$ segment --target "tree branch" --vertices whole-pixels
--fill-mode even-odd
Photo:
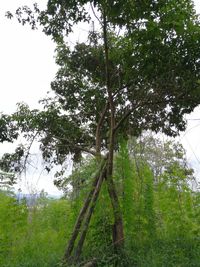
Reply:
[[[80,146],[82,145],[77,145],[73,143],[70,142],[72,141],[68,140],[70,139],[64,138],[53,136],[54,138],[68,142],[68,145],[72,147],[87,153],[92,155],[95,156],[96,156],[96,151],[86,147]],[[67,146],[66,144],[65,146]]]
[[[97,125],[96,132],[96,154],[98,155],[100,154],[101,146],[101,140],[100,133],[104,119],[105,119],[105,115],[107,110],[109,106],[109,103],[108,100],[104,109],[101,114],[99,121]]]
[[[154,101],[150,100],[150,96],[146,101],[142,101],[138,103],[138,104],[126,111],[124,115],[115,126],[114,131],[115,133],[129,116],[130,116],[134,109],[138,108],[139,106],[143,106],[147,105],[145,106],[151,105],[151,106],[153,105],[164,104],[166,105],[174,102],[174,104],[177,100],[168,99],[167,101],[167,99],[156,101]],[[180,97],[184,97],[184,95],[184,94],[180,93],[182,94],[179,94],[178,98],[180,98]],[[183,100],[184,102],[184,98],[183,98]],[[180,100],[182,99],[178,99]]]
[[[21,171],[22,174],[23,170],[25,171],[25,175],[26,173],[26,167],[29,155],[30,155],[30,151],[34,141],[35,141],[36,138],[39,133],[39,131],[37,131],[33,137],[28,147],[26,155],[24,161],[23,167]]]

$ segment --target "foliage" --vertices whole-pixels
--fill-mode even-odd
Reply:
[[[12,173],[8,173],[0,171],[0,190],[3,191],[11,192],[12,190],[12,185],[16,183],[16,178],[14,174]]]
[[[1,251],[0,256],[0,265],[4,267],[8,266],[11,267],[21,267],[54,266],[60,261],[65,244],[65,240],[68,235],[71,227],[69,212],[69,203],[65,200],[38,199],[38,203],[34,207],[27,206],[25,200],[19,203],[15,198],[9,197],[3,193],[0,193],[0,247]]]
[[[27,7],[20,8],[15,12],[21,23],[39,23],[47,35],[51,35],[57,44],[56,59],[59,69],[51,86],[56,95],[55,98],[47,98],[42,101],[44,111],[31,110],[24,104],[19,105],[18,111],[10,117],[6,117],[14,126],[3,131],[10,136],[9,140],[15,138],[12,133],[17,127],[17,134],[22,133],[30,144],[35,137],[40,143],[44,159],[50,164],[62,164],[68,154],[73,155],[75,161],[79,160],[82,152],[96,153],[92,149],[100,140],[101,150],[109,147],[110,115],[108,93],[106,88],[105,57],[103,38],[103,32],[90,31],[87,43],[78,43],[73,47],[69,47],[65,40],[65,35],[73,30],[73,26],[80,22],[88,21],[90,15],[86,4],[91,4],[98,13],[101,27],[103,23],[103,12],[107,18],[107,42],[109,50],[109,68],[110,84],[115,112],[116,132],[125,135],[138,135],[143,129],[161,130],[169,135],[176,135],[178,131],[186,129],[183,115],[192,111],[200,103],[199,94],[199,44],[200,30],[198,18],[195,13],[192,1],[151,1],[138,5],[138,1],[118,1],[114,3],[107,1],[53,1],[49,0],[46,9],[41,11],[35,4],[33,11]],[[107,104],[99,136],[97,136],[97,127]],[[122,28],[121,34],[117,34],[118,27]],[[4,114],[1,120],[5,121]]]
[[[75,198],[83,202],[83,196],[91,184],[95,187],[91,189],[83,207],[84,212],[80,217],[70,240],[65,259],[74,252],[75,261],[79,260],[84,240],[103,179],[107,184],[108,193],[113,211],[113,215],[108,216],[106,210],[107,226],[113,222],[113,243],[115,251],[124,241],[122,214],[124,218],[126,231],[131,233],[134,239],[129,244],[138,255],[144,255],[147,247],[153,248],[158,232],[167,232],[167,237],[163,235],[161,240],[168,239],[171,243],[171,236],[182,234],[180,230],[184,226],[183,237],[189,239],[194,237],[188,233],[191,225],[192,208],[189,200],[192,193],[188,185],[193,172],[180,163],[181,149],[177,148],[177,154],[169,164],[159,165],[151,171],[152,162],[142,157],[138,158],[138,153],[134,150],[133,158],[129,157],[127,147],[119,142],[121,137],[138,136],[144,130],[161,131],[172,137],[185,128],[184,114],[190,113],[200,102],[199,88],[200,74],[199,46],[200,30],[199,18],[195,13],[192,1],[147,1],[141,4],[137,1],[128,1],[83,0],[71,1],[49,0],[45,10],[40,10],[35,3],[33,11],[25,6],[16,11],[17,18],[22,24],[29,23],[33,29],[39,24],[47,35],[50,35],[57,44],[57,55],[56,59],[59,69],[54,80],[51,84],[55,97],[42,100],[43,110],[31,110],[24,104],[20,104],[17,111],[10,116],[2,115],[1,117],[4,140],[13,141],[19,133],[28,141],[27,145],[20,146],[13,155],[4,155],[1,164],[18,172],[22,171],[30,154],[31,145],[35,140],[39,141],[43,157],[47,164],[46,168],[48,172],[54,165],[64,165],[69,154],[77,164],[85,152],[96,157],[97,162],[107,161],[97,169],[98,177],[96,184],[89,179],[77,180],[77,175],[90,175],[92,168],[88,165],[84,171],[75,173],[74,184],[69,180],[74,188]],[[95,16],[99,15],[98,20],[101,30],[97,32],[93,31],[89,33],[87,43],[77,43],[73,48],[68,46],[65,38],[79,22],[88,22],[91,14],[87,11],[90,4]],[[122,175],[116,168],[116,175],[113,171],[114,154],[120,146],[121,160]],[[172,228],[173,213],[163,208],[166,202],[173,206],[172,211],[177,211],[177,227]],[[113,262],[119,264],[121,251]],[[77,232],[80,238],[74,250]],[[102,222],[101,217],[97,217],[93,223]],[[116,189],[113,179],[115,175],[118,182]],[[105,194],[104,190],[100,198],[103,204]],[[5,119],[13,126],[5,127]],[[140,265],[141,261],[135,256],[135,262]],[[171,152],[171,147],[169,143],[167,157]],[[153,172],[160,168],[154,178]],[[80,184],[85,189],[80,193]],[[80,228],[86,216],[85,225]],[[12,13],[6,14],[11,19]],[[104,236],[99,229],[99,236]],[[130,208],[130,216],[126,209]],[[156,218],[161,213],[161,219]],[[106,235],[110,236],[111,229]],[[166,199],[162,202],[164,194]],[[165,194],[160,193],[164,190]]]
[[[0,258],[0,265],[3,266],[8,266],[5,260],[6,259],[11,258],[14,252],[13,250],[17,247],[20,242],[21,238],[23,238],[26,228],[27,209],[25,205],[23,205],[19,206],[16,199],[10,196],[9,196],[5,193],[0,191],[0,246],[0,251],[1,249]],[[15,244],[15,246],[12,245]]]
[[[192,266],[196,266],[199,259],[199,223],[198,215],[199,213],[199,192],[193,192],[190,187],[193,180],[192,170],[186,165],[185,152],[179,144],[171,141],[167,141],[161,145],[161,141],[150,136],[145,135],[146,145],[154,141],[154,146],[147,145],[146,150],[143,149],[144,141],[142,137],[137,140],[138,144],[143,140],[139,151],[139,147],[135,144],[134,149],[132,141],[126,141],[122,139],[120,143],[119,151],[116,155],[114,176],[116,180],[117,191],[120,198],[120,203],[122,208],[126,238],[124,254],[119,257],[115,253],[111,240],[112,234],[113,216],[110,211],[111,207],[109,198],[104,183],[99,199],[90,227],[84,248],[82,260],[84,261],[95,258],[98,262],[98,266],[113,266],[117,261],[117,266],[160,266],[163,264],[171,266],[188,266],[189,262]],[[86,159],[85,165],[77,169],[72,175],[75,179],[89,181],[91,178],[91,173],[87,171],[94,168],[94,162],[91,161],[91,166]],[[157,151],[162,162],[166,161],[165,165],[155,177],[153,173],[155,166],[152,162],[148,163],[146,159],[153,158],[156,151]],[[83,184],[82,196],[77,198],[76,210],[82,206],[80,199],[84,199],[88,186],[88,182]]]
[[[93,259],[97,262],[97,266],[141,266],[159,266],[166,265],[171,267],[180,266],[198,266],[200,253],[199,238],[199,226],[200,202],[199,191],[193,192],[190,188],[191,177],[190,170],[186,173],[187,167],[181,164],[185,154],[179,154],[176,161],[177,151],[170,151],[171,159],[167,163],[168,168],[164,169],[155,179],[152,166],[145,162],[145,154],[137,153],[133,154],[133,148],[128,141],[120,140],[120,147],[115,159],[115,173],[117,191],[120,197],[120,204],[122,208],[126,235],[125,250],[122,255],[116,255],[112,243],[112,227],[114,220],[111,210],[111,205],[105,182],[103,185],[85,243],[81,263]],[[67,199],[54,200],[46,198],[43,194],[34,207],[27,206],[25,201],[18,203],[16,199],[3,193],[0,194],[0,229],[1,251],[0,262],[1,266],[17,267],[40,266],[58,266],[65,247],[65,241],[69,236],[78,212],[90,187],[91,179],[91,174],[96,169],[94,160],[85,159],[75,170],[70,179],[73,185],[74,194],[67,195]],[[149,149],[146,156],[150,156]],[[155,151],[152,149],[152,156]],[[167,146],[163,145],[163,150]]]
[[[18,131],[18,129],[13,122],[10,117],[4,114],[0,113],[0,141],[1,143],[7,141],[7,142],[11,142],[16,139],[17,139],[18,135],[17,129]]]
[[[184,148],[180,143],[176,142],[172,139],[166,139],[166,136],[163,136],[163,140],[159,136],[156,136],[154,132],[145,132],[137,139],[133,137],[129,139],[128,148],[131,155],[135,158],[139,158],[144,161],[148,163],[151,167],[152,171],[153,171],[155,180],[157,180],[165,170],[169,170],[173,164],[180,166],[183,170],[184,168],[189,178],[193,179],[193,171],[188,165]]]
[[[128,142],[123,141],[116,159],[116,174],[121,196],[121,202],[123,206],[123,212],[126,234],[126,252],[130,250],[129,259],[132,259],[131,267],[134,263],[137,266],[159,266],[163,265],[172,266],[177,266],[178,263],[181,266],[198,266],[199,255],[198,236],[196,230],[199,229],[198,210],[195,199],[199,192],[193,192],[190,187],[194,180],[191,169],[187,165],[183,148],[179,144],[169,141],[162,143],[159,139],[155,139],[151,136],[146,135],[135,141],[135,146],[132,140]],[[155,171],[155,164],[158,158],[163,164],[161,170],[153,175],[153,171]],[[126,173],[125,180],[131,187],[125,187],[126,190],[121,191],[121,187],[123,183],[124,172]],[[155,161],[154,155],[158,155]],[[128,194],[128,200],[126,197],[126,191]]]

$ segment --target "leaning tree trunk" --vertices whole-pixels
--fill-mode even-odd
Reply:
[[[84,228],[85,236],[86,236],[88,226],[89,226],[90,219],[96,203],[103,179],[103,175],[105,172],[107,164],[107,158],[103,158],[99,169],[94,176],[94,180],[90,191],[79,214],[77,219],[70,239],[67,246],[64,257],[64,261],[69,263],[73,261],[73,250],[75,250],[75,253],[79,258],[80,254],[76,250],[80,251],[82,250],[83,242],[81,244],[79,240],[79,248],[74,249],[75,243],[79,235],[82,236],[81,228],[84,222],[83,230]],[[90,210],[92,206],[93,207],[91,213],[90,218],[88,219],[86,214],[90,205],[91,205]]]
[[[76,263],[79,259],[82,251],[83,244],[85,240],[89,225],[92,214],[96,205],[96,204],[99,194],[102,183],[106,175],[106,167],[102,172],[100,176],[94,192],[92,198],[90,207],[87,212],[85,220],[85,224],[84,225],[81,233],[80,236],[79,242],[78,242],[74,257]]]

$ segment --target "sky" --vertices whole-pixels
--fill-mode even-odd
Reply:
[[[41,7],[45,7],[45,0],[7,0],[1,2],[0,17],[0,34],[1,38],[0,47],[0,112],[7,113],[11,113],[15,111],[17,102],[23,102],[28,103],[31,108],[39,108],[38,100],[46,96],[47,91],[50,90],[50,83],[53,79],[56,73],[57,68],[54,57],[55,45],[51,39],[43,34],[41,30],[33,31],[27,26],[22,26],[14,20],[8,20],[5,16],[5,11],[14,11],[18,7],[24,5],[31,6],[34,1],[38,2]],[[187,157],[189,161],[196,170],[196,175],[200,177],[200,144],[199,140],[200,132],[200,109],[196,109],[195,112],[188,116],[188,126],[185,132],[181,134],[178,140],[182,142],[187,152]],[[47,193],[56,195],[60,193],[53,184],[53,176],[42,173],[40,176],[37,172],[33,174],[27,174],[27,179],[23,179],[18,185],[27,191],[44,189]],[[79,28],[74,36],[69,37],[69,42],[73,43],[75,39],[82,39],[85,35],[85,29]],[[12,144],[0,145],[0,156],[5,152],[12,152],[13,148]],[[197,12],[200,13],[200,0],[196,0],[195,3]]]

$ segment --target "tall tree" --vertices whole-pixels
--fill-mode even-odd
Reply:
[[[18,129],[26,134],[30,140],[39,139],[44,158],[48,161],[58,164],[63,162],[67,154],[74,154],[74,160],[78,160],[82,152],[90,153],[95,156],[100,166],[94,176],[93,186],[79,215],[65,254],[66,259],[74,257],[75,261],[79,259],[89,223],[103,180],[106,181],[114,215],[113,240],[116,250],[123,246],[124,238],[122,216],[113,178],[113,154],[118,145],[118,135],[138,135],[143,129],[160,130],[169,135],[175,135],[180,130],[184,130],[185,126],[183,115],[192,111],[200,102],[199,88],[200,84],[200,62],[199,57],[200,48],[199,44],[200,30],[198,18],[195,14],[192,1],[148,1],[141,3],[137,1],[109,1],[105,0],[93,1],[80,0],[74,1],[49,0],[46,9],[41,11],[35,3],[33,12],[27,7],[19,8],[16,12],[19,21],[24,25],[27,21],[34,29],[38,22],[43,28],[44,32],[52,37],[58,44],[57,57],[57,62],[60,67],[55,79],[52,83],[52,88],[56,95],[55,99],[48,99],[43,101],[45,109],[41,112],[36,110],[30,111],[27,106],[21,105],[16,113],[12,115],[12,119],[17,122]],[[73,31],[73,27],[80,22],[88,22],[90,18],[88,7],[89,3],[95,15],[98,14],[98,20],[101,27],[100,33],[92,31],[89,36],[89,42],[76,44],[74,48],[68,47],[65,42],[65,36]],[[75,250],[74,247],[78,234],[80,237]],[[12,13],[8,12],[8,17],[12,17]],[[122,30],[120,34],[116,34],[118,30]]]

